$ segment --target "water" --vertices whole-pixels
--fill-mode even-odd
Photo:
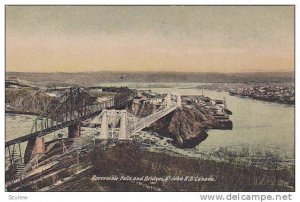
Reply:
[[[26,134],[29,134],[32,126],[35,119],[35,116],[28,115],[24,115],[6,114],[6,120],[5,118],[6,126],[5,128],[6,132],[6,141],[19,137],[24,135],[24,132],[26,132]]]
[[[203,94],[213,99],[222,99],[226,97],[227,106],[234,113],[229,117],[233,122],[233,130],[209,130],[207,139],[195,148],[191,149],[179,149],[173,146],[169,138],[162,138],[146,132],[142,132],[138,135],[144,140],[150,140],[151,144],[150,149],[170,150],[184,155],[196,157],[201,157],[209,155],[213,155],[217,152],[226,148],[226,151],[239,151],[246,147],[252,155],[264,155],[261,153],[271,153],[279,155],[283,158],[288,159],[294,159],[294,107],[281,104],[271,103],[243,98],[230,96],[225,92],[220,92],[205,90]],[[200,84],[180,83],[182,84],[174,83],[162,84],[158,83],[152,84],[123,83],[121,84],[105,84],[107,85],[118,86],[125,85],[132,87],[146,89],[150,89],[154,92],[161,93],[179,93],[182,95],[202,95],[202,89],[194,88]],[[29,133],[35,116],[19,115],[12,115],[6,114],[6,141],[25,134]],[[65,129],[45,137],[49,139],[55,138],[59,132],[67,136],[67,130]],[[84,128],[82,134],[84,135],[93,133],[94,129]]]
[[[241,149],[241,147],[246,147],[255,150],[259,149],[265,152],[269,151],[280,155],[290,159],[294,159],[294,107],[281,104],[266,102],[233,96],[229,96],[227,92],[221,92],[206,90],[204,90],[204,95],[214,99],[222,99],[226,96],[226,101],[228,108],[234,113],[229,117],[233,122],[233,130],[209,130],[207,139],[196,147],[197,152],[206,153],[210,153],[216,151],[221,148]],[[161,93],[171,92],[169,93],[179,93],[182,95],[202,95],[202,89],[158,88],[156,89],[150,89],[154,92]]]
[[[29,115],[11,114],[7,113],[6,116],[6,125],[5,130],[6,132],[5,141],[8,141],[24,135],[30,134],[33,124],[37,116]],[[68,128],[64,128],[64,129],[59,130],[44,136],[45,141],[49,141],[51,140],[58,139],[58,134],[61,133],[65,139],[68,135]],[[82,134],[85,135],[95,134],[95,129],[93,128],[82,127]],[[20,146],[22,154],[24,154],[27,144],[27,142],[25,142],[20,144]],[[17,152],[19,152],[18,147],[17,148]]]

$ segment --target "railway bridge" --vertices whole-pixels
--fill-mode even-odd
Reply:
[[[159,119],[174,111],[177,107],[181,107],[181,96],[168,94],[163,100],[163,101],[153,113],[145,117],[137,117],[129,113],[125,110],[119,110],[124,109],[128,102],[135,97],[135,93],[131,92],[123,94],[118,93],[116,97],[98,102],[96,98],[91,96],[88,92],[81,88],[70,88],[63,93],[56,99],[47,108],[44,113],[35,119],[29,134],[10,140],[5,143],[6,151],[6,155],[11,165],[15,165],[21,171],[30,160],[36,156],[41,155],[45,153],[45,147],[44,136],[64,128],[68,128],[68,138],[78,138],[81,134],[81,125],[82,121],[95,117],[90,124],[100,124],[100,128],[95,136],[96,139],[113,139],[124,140],[129,139],[138,132],[147,127]],[[22,153],[20,144],[27,142],[27,145],[23,156]]]
[[[96,97],[91,96],[89,93],[82,88],[77,87],[75,88],[70,88],[62,93],[58,98],[53,100],[41,115],[34,120],[30,133],[20,137],[5,142],[6,156],[11,164],[14,164],[16,160],[26,164],[35,154],[43,153],[45,151],[44,140],[43,136],[68,127],[68,138],[75,138],[81,136],[81,122],[98,115],[105,109],[116,109],[124,108],[129,101],[133,99],[135,94],[132,92],[127,92],[124,94],[120,93],[116,95],[116,97],[98,102]],[[20,144],[27,142],[26,150],[24,156],[22,153]]]

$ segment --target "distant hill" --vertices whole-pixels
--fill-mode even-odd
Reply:
[[[57,85],[71,84],[84,85],[94,85],[98,83],[131,82],[184,82],[207,83],[225,83],[256,82],[294,82],[294,72],[266,72],[244,73],[201,73],[163,72],[89,72],[67,73],[35,73],[13,72],[6,72],[6,79],[12,77],[17,78],[23,80],[31,81],[37,84],[46,85],[56,84]]]

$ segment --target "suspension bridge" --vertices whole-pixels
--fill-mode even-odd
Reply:
[[[151,114],[145,117],[137,117],[130,113],[125,110],[104,110],[92,121],[92,125],[95,125],[97,123],[101,123],[100,130],[97,137],[99,139],[113,139],[124,140],[128,139],[134,135],[138,132],[147,127],[161,118],[174,111],[176,108],[181,107],[181,95],[173,95],[169,94],[162,100],[164,100],[156,110]]]
[[[95,138],[102,139],[113,139],[124,140],[129,139],[138,132],[175,110],[177,107],[181,107],[181,96],[168,94],[158,106],[153,113],[145,117],[137,117],[129,113],[125,110],[117,110],[120,109],[125,108],[129,101],[135,97],[134,93],[117,94],[120,95],[100,102],[98,102],[96,98],[91,96],[88,92],[81,88],[70,88],[63,93],[49,105],[41,115],[34,120],[30,133],[26,135],[10,140],[5,143],[6,151],[7,155],[6,155],[11,165],[16,164],[17,170],[21,171],[29,161],[37,156],[45,153],[45,144],[43,136],[68,127],[68,138],[78,138],[81,134],[81,125],[82,121],[92,118],[91,124],[100,124],[99,130]],[[27,142],[26,150],[23,156],[22,153],[20,144]]]
[[[20,137],[5,142],[6,154],[6,158],[8,158],[10,163],[13,165],[16,160],[26,163],[36,154],[43,153],[45,149],[43,136],[68,127],[68,138],[75,138],[81,135],[81,122],[100,114],[105,109],[120,108],[124,108],[130,100],[134,99],[135,93],[133,92],[119,93],[117,96],[98,102],[96,97],[91,96],[89,93],[82,88],[77,87],[75,88],[70,88],[62,93],[58,98],[53,100],[40,116],[38,116],[34,121],[30,133]],[[22,153],[20,144],[27,142],[26,150],[24,156]]]

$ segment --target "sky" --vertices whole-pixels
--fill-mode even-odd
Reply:
[[[216,72],[220,73],[243,72],[294,71],[294,6],[289,6],[6,6],[6,71],[29,72],[73,72],[96,71],[165,71],[188,72]]]

